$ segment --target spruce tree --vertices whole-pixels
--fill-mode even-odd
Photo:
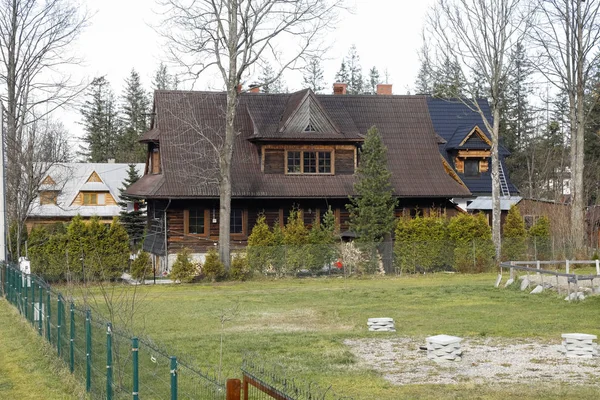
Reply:
[[[416,94],[425,95],[431,95],[433,91],[434,81],[434,73],[431,61],[429,50],[426,40],[424,39],[421,49],[419,51],[419,58],[421,63],[420,67],[415,84]]]
[[[364,84],[362,72],[362,68],[360,64],[360,59],[355,45],[352,45],[346,58],[346,64],[348,68],[348,90],[347,88],[349,94],[364,94]]]
[[[106,162],[110,159],[115,159],[117,147],[117,142],[120,132],[120,127],[114,94],[108,82],[104,76],[93,79],[86,96],[87,98],[80,111],[83,117],[84,136],[83,141],[87,144],[87,148],[83,147],[80,150],[80,155],[84,156],[88,162]]]
[[[303,78],[303,82],[304,86],[313,90],[313,92],[318,93],[325,89],[325,85],[323,75],[323,69],[320,62],[320,58],[314,57],[310,59],[310,60],[304,72]]]
[[[377,85],[381,83],[380,76],[379,72],[375,66],[373,66],[369,71],[369,82],[370,94],[376,95],[377,91]]]
[[[387,167],[387,149],[374,125],[367,133],[363,146],[359,153],[359,165],[356,172],[356,181],[354,185],[355,196],[350,198],[350,202],[346,207],[350,214],[349,224],[351,229],[357,236],[357,242],[361,244],[371,252],[369,269],[374,270],[377,260],[375,256],[375,247],[383,241],[385,236],[390,235],[394,227],[394,210],[397,204],[397,200],[393,195],[394,190],[391,183],[391,174]]]
[[[162,62],[161,62],[154,75],[152,83],[152,90],[177,90],[177,78],[169,74],[167,66]]]
[[[117,204],[121,207],[120,216],[120,220],[124,227],[129,237],[130,247],[132,251],[138,249],[143,240],[146,223],[146,206],[144,202],[140,200],[127,195],[125,191],[140,178],[137,172],[135,164],[129,164],[128,169],[128,176],[123,182],[120,191],[120,200]]]
[[[347,67],[346,66],[345,59],[341,64],[339,71],[337,72],[335,77],[335,81],[339,83],[345,83],[347,84],[349,80],[349,76]]]
[[[139,74],[133,68],[130,75],[125,81],[125,86],[122,97],[122,132],[119,138],[118,145],[118,150],[116,156],[117,162],[144,162],[146,155],[146,147],[138,142],[140,136],[148,130],[149,126],[148,116],[149,108],[149,102],[147,94],[143,88],[141,83]]]
[[[463,95],[464,79],[462,75],[460,67],[457,60],[453,60],[448,56],[446,56],[440,69],[435,71],[434,75],[433,96],[438,98],[442,98],[446,99],[459,97]]]
[[[282,76],[276,77],[276,72],[269,63],[265,63],[261,71],[259,79],[259,84],[263,93],[285,93],[287,90]]]

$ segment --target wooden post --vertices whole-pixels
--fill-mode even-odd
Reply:
[[[226,383],[226,400],[241,400],[241,381],[238,379],[228,379]]]
[[[249,388],[249,384],[246,376],[244,373],[243,378],[243,387],[244,399],[242,400],[249,400],[249,394],[248,392]]]
[[[600,275],[600,260],[596,259],[595,261],[596,265],[596,271],[597,275]]]
[[[570,263],[568,259],[566,261],[566,273],[569,274],[570,272],[569,273],[570,269]]]

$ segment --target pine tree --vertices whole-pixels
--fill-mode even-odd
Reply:
[[[374,269],[377,260],[375,256],[375,246],[383,241],[384,237],[390,234],[394,227],[394,210],[398,201],[393,196],[394,189],[391,184],[391,174],[387,167],[387,150],[376,128],[372,127],[368,131],[359,156],[360,162],[356,172],[357,180],[354,185],[355,196],[350,198],[350,203],[346,207],[350,214],[350,228],[357,236],[357,242],[363,244],[371,253],[370,264],[369,268]]]
[[[261,71],[261,74],[259,78],[259,84],[263,93],[285,93],[286,91],[285,84],[282,76],[276,77],[276,72],[269,63],[265,63]]]
[[[380,76],[379,72],[375,66],[373,66],[369,71],[369,78],[370,94],[374,94],[373,95],[377,94],[377,85],[381,83]]]
[[[502,250],[503,261],[514,261],[522,259],[525,254],[526,248],[526,244],[527,232],[525,228],[524,222],[517,206],[513,205],[510,209],[506,218],[503,228],[503,237],[504,235]]]
[[[162,62],[159,65],[159,66],[154,75],[152,83],[152,90],[177,90],[177,78],[169,74],[167,66]]]
[[[122,120],[122,133],[119,138],[116,158],[117,162],[144,162],[146,155],[146,150],[144,146],[138,142],[140,136],[148,130],[149,124],[148,118],[149,102],[147,95],[141,84],[140,76],[133,68],[129,76],[126,80],[122,98],[123,103],[121,108]]]
[[[313,92],[318,93],[325,89],[325,85],[323,75],[323,69],[320,62],[320,58],[314,57],[310,59],[303,76],[303,82],[304,86],[313,90]]]
[[[98,77],[93,80],[87,92],[87,99],[81,109],[81,113],[83,117],[84,134],[83,141],[87,144],[87,148],[80,148],[80,154],[90,162],[106,162],[110,159],[115,158],[120,128],[119,124],[115,98],[109,83],[104,77]]]
[[[128,176],[123,182],[120,191],[120,200],[117,204],[121,207],[120,216],[120,220],[129,236],[130,247],[132,251],[138,248],[143,240],[146,224],[146,206],[144,202],[125,194],[125,191],[140,178],[137,172],[135,164],[129,164],[128,169]]]

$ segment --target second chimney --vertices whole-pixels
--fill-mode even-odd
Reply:
[[[347,86],[349,86],[345,83],[344,83],[337,82],[333,84],[333,94],[336,95],[345,95],[347,91]]]
[[[376,91],[377,95],[392,95],[392,84],[377,84],[377,88]]]
[[[260,86],[255,84],[251,85],[250,84],[249,91],[251,93],[260,93]]]

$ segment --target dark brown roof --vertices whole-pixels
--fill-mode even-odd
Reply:
[[[143,143],[148,142],[158,142],[159,140],[159,131],[156,127],[152,129],[143,134],[139,141]]]
[[[445,171],[439,155],[436,136],[429,116],[425,96],[388,96],[314,95],[324,111],[340,132],[335,133],[305,132],[292,137],[281,137],[280,126],[282,119],[293,114],[289,107],[298,107],[306,95],[306,90],[292,94],[261,94],[245,93],[240,96],[235,124],[239,133],[235,140],[232,170],[232,197],[304,198],[309,197],[346,197],[353,194],[354,177],[350,175],[320,176],[310,175],[275,175],[261,173],[259,146],[252,141],[257,139],[274,141],[293,140],[305,142],[319,141],[338,142],[361,141],[369,128],[374,125],[378,128],[388,149],[388,162],[396,195],[400,197],[453,197],[470,195],[469,191],[450,177]],[[218,197],[218,163],[211,142],[218,148],[224,133],[226,94],[219,92],[156,91],[155,96],[156,119],[154,129],[160,130],[161,155],[163,175],[157,176],[146,175],[128,189],[128,193],[143,197],[168,198]]]

